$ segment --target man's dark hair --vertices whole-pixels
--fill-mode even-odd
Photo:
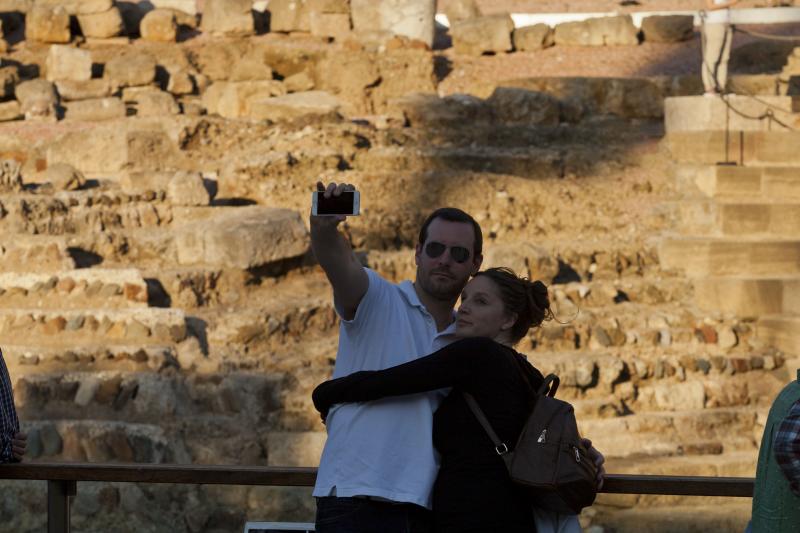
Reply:
[[[483,241],[481,227],[474,218],[465,212],[457,208],[449,207],[444,207],[436,210],[427,217],[421,228],[419,235],[419,243],[422,247],[426,241],[429,226],[436,218],[451,222],[468,223],[472,225],[474,232],[474,241],[473,250],[476,257],[482,255],[482,245]]]

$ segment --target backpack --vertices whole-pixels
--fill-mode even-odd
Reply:
[[[511,450],[498,437],[475,400],[469,393],[463,393],[466,402],[494,444],[496,452],[503,458],[512,481],[521,486],[530,494],[531,502],[537,507],[561,513],[577,513],[594,502],[597,490],[596,480],[597,470],[580,439],[573,407],[567,402],[553,398],[561,380],[553,374],[549,374],[536,392],[535,404],[524,425],[515,447]]]

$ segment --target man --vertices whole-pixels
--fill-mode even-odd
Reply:
[[[769,413],[760,448],[754,492],[752,516],[752,533],[776,533],[800,531],[800,370],[797,371],[797,379],[785,387],[775,400]]]
[[[27,435],[19,431],[19,424],[13,400],[13,395],[10,377],[1,350],[0,351],[0,463],[17,462],[21,461],[25,452],[27,439]]]
[[[431,353],[454,340],[454,306],[469,278],[479,270],[482,260],[482,235],[480,227],[471,216],[456,208],[443,208],[433,212],[422,225],[415,251],[416,280],[393,284],[360,265],[347,240],[337,229],[344,216],[312,216],[310,221],[312,250],[333,287],[335,309],[341,318],[340,335],[334,377],[341,377],[357,371],[389,368]],[[445,393],[440,391],[361,404],[356,403],[333,406],[326,419],[328,438],[323,453],[313,494],[317,499],[317,533],[412,533],[428,531],[432,488],[439,468],[432,442],[433,414]],[[318,183],[316,187],[328,197],[353,189],[351,185]],[[597,453],[598,464],[602,464],[602,457]]]

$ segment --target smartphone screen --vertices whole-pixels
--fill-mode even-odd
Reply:
[[[355,205],[356,201],[356,191],[343,191],[339,197],[332,196],[325,199],[323,192],[316,192],[316,215],[352,215],[357,213]]]

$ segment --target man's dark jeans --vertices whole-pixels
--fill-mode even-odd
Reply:
[[[316,533],[430,533],[432,529],[432,521],[431,512],[419,506],[411,504],[400,504],[364,498],[330,497],[321,497],[317,499]]]

